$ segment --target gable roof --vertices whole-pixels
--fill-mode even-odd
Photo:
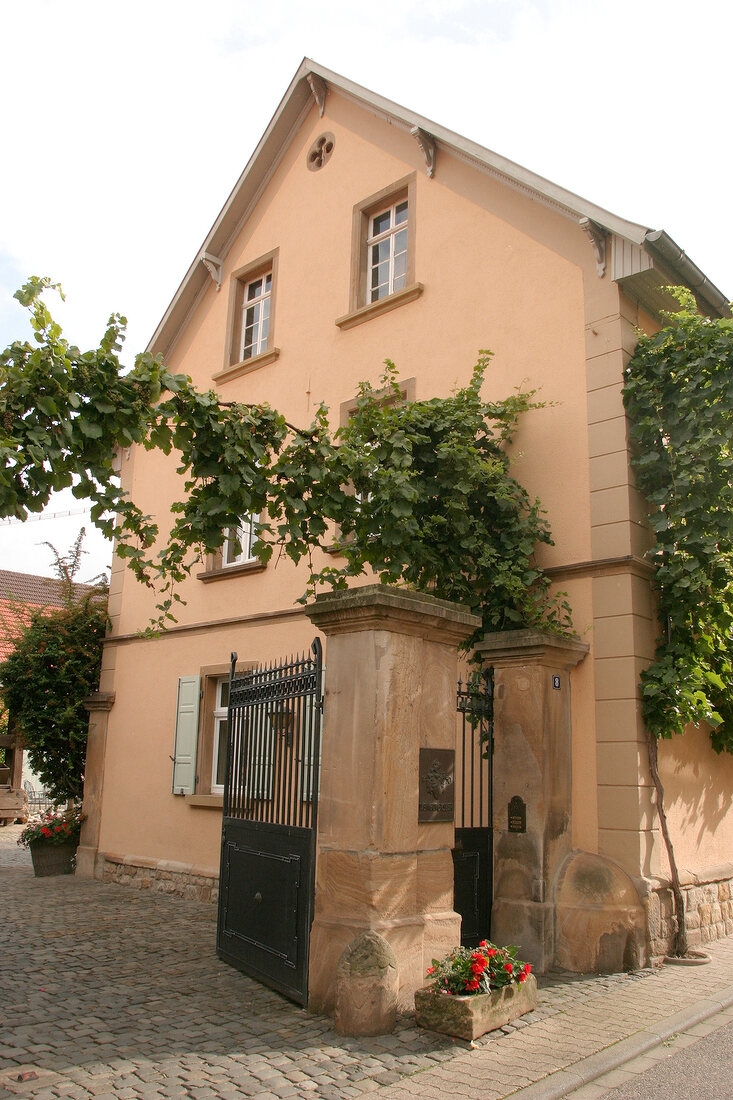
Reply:
[[[309,59],[304,58],[271,121],[186,274],[148,346],[148,351],[167,354],[207,287],[209,277],[220,278],[220,266],[315,101],[323,114],[326,97],[331,89],[389,123],[419,137],[426,135],[438,153],[442,149],[474,165],[478,169],[550,206],[578,223],[586,219],[588,228],[628,243],[632,250],[619,249],[618,263],[614,254],[614,279],[627,282],[650,309],[670,305],[658,291],[659,286],[671,282],[685,284],[696,294],[700,307],[714,316],[730,316],[729,301],[663,229],[657,231],[619,217],[474,142],[352,82]],[[649,275],[653,268],[661,268],[660,275]]]

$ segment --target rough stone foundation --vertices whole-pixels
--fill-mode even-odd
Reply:
[[[175,862],[145,860],[141,858],[117,856],[106,854],[101,862],[101,876],[104,881],[176,896],[213,903],[218,902],[218,872]]]
[[[685,915],[688,944],[691,948],[697,948],[716,940],[733,934],[733,864],[724,864],[696,874],[684,870],[680,871],[680,879],[685,905]],[[657,880],[652,886],[647,899],[647,907],[651,954],[654,960],[668,955],[672,947],[675,932],[673,896],[668,883]]]

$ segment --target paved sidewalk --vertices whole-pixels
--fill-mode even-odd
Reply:
[[[521,1098],[551,1100],[654,1047],[667,1029],[682,1030],[687,1019],[703,1019],[733,1000],[733,938],[712,946],[713,964],[702,968],[667,967],[634,975],[555,977],[541,989],[538,1010],[471,1046],[418,1029],[404,1018],[392,1036],[356,1040],[336,1035],[328,1020],[312,1016],[215,959],[215,912],[211,906],[129,888],[65,877],[35,880],[25,853],[13,846],[20,827],[0,828],[0,1100],[23,1094],[40,1100],[67,1097],[77,1100],[146,1100],[169,1097],[214,1100],[297,1098],[336,1100],[375,1092],[375,1100],[452,1095],[480,1100],[494,1100],[533,1085]]]

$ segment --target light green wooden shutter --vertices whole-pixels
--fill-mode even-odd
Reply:
[[[195,789],[198,730],[201,680],[199,676],[179,677],[178,688],[175,740],[173,763],[172,789],[174,794],[193,794]]]

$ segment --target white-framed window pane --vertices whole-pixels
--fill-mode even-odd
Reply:
[[[225,782],[226,770],[227,724],[227,719],[216,718],[215,723],[214,748],[214,774],[212,778],[212,788],[223,788]]]
[[[245,285],[243,293],[242,324],[242,340],[240,355],[242,360],[255,356],[266,350],[269,331],[270,306],[272,286],[272,273],[257,277]]]
[[[222,563],[224,567],[248,562],[256,560],[252,552],[252,547],[257,537],[257,521],[255,516],[244,517],[239,527],[227,529],[222,555]]]
[[[223,678],[217,682],[213,716],[214,720],[214,727],[211,786],[212,792],[222,791],[225,783],[227,739],[227,711],[229,695],[229,678]]]
[[[270,300],[268,296],[262,303],[260,341],[261,350],[266,350],[269,330],[270,306]]]
[[[382,212],[374,217],[372,220],[372,228],[371,235],[376,236],[390,228],[392,211],[391,208],[389,210]]]
[[[408,201],[404,200],[372,216],[370,220],[370,234],[367,242],[369,262],[368,281],[368,301],[373,302],[379,300],[406,286],[408,228]]]

